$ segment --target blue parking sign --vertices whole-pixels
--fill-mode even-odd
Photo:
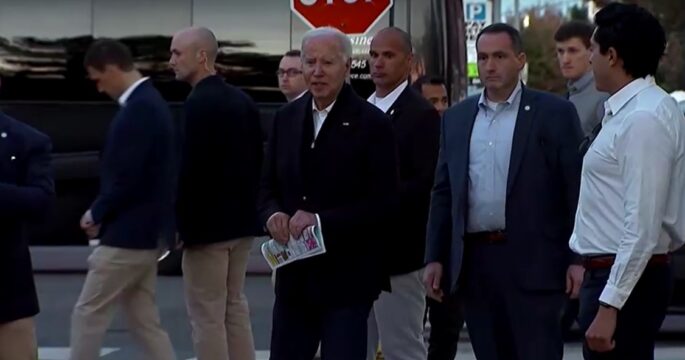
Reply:
[[[480,2],[470,2],[466,4],[466,21],[486,21],[486,1]]]

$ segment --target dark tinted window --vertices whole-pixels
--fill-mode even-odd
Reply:
[[[193,0],[193,24],[211,28],[219,40],[221,49],[217,69],[229,82],[241,87],[253,96],[258,102],[281,102],[285,101],[279,90],[275,73],[282,55],[291,48],[290,39],[290,28],[291,18],[289,1],[277,0],[229,0]]]
[[[310,28],[304,21],[290,11],[290,2],[286,0],[259,0],[259,7],[255,8],[256,0],[127,0],[111,1],[89,0],[0,0],[0,74],[3,78],[3,85],[0,89],[0,100],[61,101],[111,101],[105,96],[97,93],[82,67],[83,54],[95,37],[110,37],[118,39],[130,46],[142,73],[151,78],[167,100],[182,101],[190,90],[188,85],[175,81],[168,67],[169,48],[171,37],[175,31],[190,25],[206,26],[214,31],[219,41],[221,50],[217,63],[217,71],[231,83],[243,88],[258,102],[283,102],[284,98],[277,88],[277,80],[274,74],[283,53],[292,48],[299,48],[302,35]],[[405,29],[410,24],[418,53],[435,53],[424,37],[424,20],[415,18],[410,21],[407,16],[411,11],[424,17],[430,3],[395,0],[395,10],[385,14],[365,36],[352,36],[354,56],[352,67],[352,84],[361,96],[368,96],[374,89],[369,76],[368,51],[372,34],[391,23]],[[417,53],[421,65],[432,69],[435,65]]]
[[[78,98],[98,98],[84,79],[84,74],[81,68],[79,55],[87,44],[92,33],[91,0],[67,0],[58,2],[49,0],[26,1],[18,0],[2,0],[0,4],[0,76],[4,77],[0,95],[1,99],[13,99],[30,100],[35,99],[58,100],[74,96]]]
[[[169,48],[171,37],[175,31],[192,24],[206,26],[215,31],[221,47],[216,70],[229,81],[245,89],[257,102],[280,102],[284,100],[277,87],[277,80],[274,74],[282,53],[290,48],[290,25],[291,19],[288,2],[280,0],[262,0],[258,11],[247,6],[254,6],[254,2],[247,0],[125,0],[115,1],[75,0],[1,0],[0,5],[0,74],[3,84],[0,90],[0,100],[61,101],[79,101],[110,100],[98,93],[86,77],[82,64],[84,52],[96,36],[117,38],[131,47],[138,67],[144,75],[150,76],[168,101],[183,101],[190,87],[176,81],[168,67]]]

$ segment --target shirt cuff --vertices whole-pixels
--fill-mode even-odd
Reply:
[[[603,302],[607,304],[620,310],[624,305],[628,298],[630,294],[623,291],[615,287],[610,285],[606,285],[600,296],[599,301]]]

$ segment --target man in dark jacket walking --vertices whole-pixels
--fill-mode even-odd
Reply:
[[[54,185],[50,168],[51,141],[48,137],[32,128],[0,112],[0,240],[0,307],[0,359],[32,360],[36,358],[36,340],[33,317],[39,312],[39,307],[32,272],[31,260],[24,228],[27,221],[44,215],[54,194]]]
[[[185,129],[176,209],[179,235],[184,247],[183,268],[187,307],[193,330],[194,348],[199,360],[212,359],[233,359],[250,360],[255,358],[255,354],[247,300],[243,291],[247,264],[253,239],[257,232],[256,197],[263,153],[262,135],[257,107],[244,92],[224,82],[213,68],[218,51],[218,44],[212,32],[205,28],[188,28],[177,33],[172,40],[170,64],[179,80],[189,83],[193,88],[185,104]]]

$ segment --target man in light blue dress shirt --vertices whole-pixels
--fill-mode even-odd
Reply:
[[[439,301],[459,290],[464,298],[465,319],[476,356],[479,360],[498,360],[561,359],[563,355],[560,316],[566,294],[577,293],[580,285],[575,257],[566,244],[571,232],[578,194],[581,162],[578,147],[583,135],[574,105],[554,95],[529,89],[521,84],[519,75],[526,61],[519,32],[507,24],[494,24],[483,30],[477,40],[479,75],[486,88],[481,96],[468,98],[450,109],[443,115],[440,150],[429,214],[424,284],[430,296]]]

